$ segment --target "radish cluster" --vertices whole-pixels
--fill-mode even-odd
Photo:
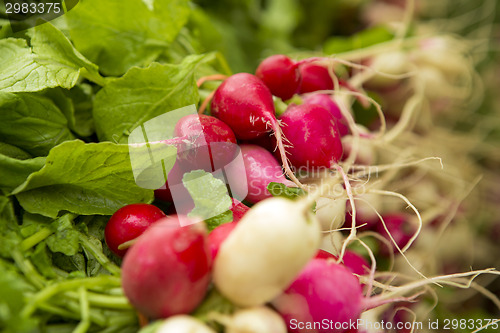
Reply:
[[[365,257],[346,246],[356,239],[357,228],[377,235],[378,254],[387,259],[404,252],[418,231],[408,214],[382,207],[372,199],[377,191],[357,193],[357,179],[351,184],[342,164],[360,163],[369,166],[377,158],[371,151],[376,143],[359,146],[359,142],[369,141],[373,134],[367,129],[363,132],[336,96],[336,88],[359,101],[364,101],[355,88],[335,75],[333,66],[319,57],[295,61],[284,55],[274,55],[262,61],[255,74],[239,73],[226,78],[213,93],[209,115],[192,115],[180,119],[175,128],[175,138],[163,142],[177,146],[178,153],[176,162],[164,187],[155,191],[156,199],[173,203],[168,184],[181,183],[186,170],[201,169],[212,173],[230,164],[239,153],[243,162],[236,170],[239,176],[247,181],[232,185],[234,190],[247,193],[243,203],[232,197],[232,221],[218,226],[210,232],[201,224],[189,224],[189,217],[170,211],[168,218],[158,212],[145,215],[139,229],[121,209],[110,219],[108,247],[123,257],[122,243],[130,246],[122,264],[123,289],[131,304],[146,318],[164,320],[157,332],[215,332],[217,322],[229,333],[246,332],[272,333],[287,332],[352,332],[350,324],[360,318],[366,310],[400,299],[372,296],[375,261],[370,264]],[[215,290],[233,305],[233,311],[200,320],[188,315],[200,307],[209,290]],[[280,183],[294,193],[308,194],[294,199],[273,196],[268,189],[271,183]],[[298,178],[312,182],[311,171],[318,171],[323,180],[331,178],[337,182],[321,184],[319,189],[301,182]],[[327,246],[322,231],[338,236],[340,245]],[[277,98],[287,105],[285,112],[276,117],[275,104]],[[321,322],[325,320],[331,324],[327,327],[309,327],[306,323]],[[133,231],[117,233],[113,240],[113,230],[132,226]],[[351,228],[348,236],[337,231],[345,223]],[[327,177],[333,170],[338,171],[338,177]],[[360,171],[351,178],[367,176]]]

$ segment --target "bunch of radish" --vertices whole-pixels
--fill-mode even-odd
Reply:
[[[365,86],[383,84],[402,74],[407,68],[395,72],[385,71],[382,57],[373,59],[373,69],[359,64],[360,74],[337,74],[337,63],[327,58],[311,58],[295,61],[283,54],[263,59],[255,74],[240,73],[227,77],[211,95],[210,113],[183,117],[175,127],[176,138],[163,142],[176,145],[179,152],[176,163],[168,175],[169,180],[181,182],[186,166],[211,172],[231,162],[236,151],[241,152],[244,168],[238,171],[246,179],[244,203],[232,198],[233,221],[220,225],[209,232],[203,223],[193,223],[188,216],[171,214],[167,217],[153,205],[130,205],[116,212],[106,227],[106,242],[113,252],[124,257],[122,267],[123,289],[130,302],[144,318],[162,321],[155,332],[256,332],[262,333],[299,332],[353,332],[351,323],[386,303],[415,300],[420,294],[419,290],[432,281],[401,284],[385,294],[380,288],[383,283],[375,284],[376,254],[391,262],[395,256],[404,259],[411,272],[424,276],[408,259],[405,253],[413,244],[426,220],[404,195],[384,190],[385,186],[400,180],[398,173],[405,168],[418,166],[418,161],[395,160],[385,165],[376,166],[376,162],[387,161],[390,151],[379,147],[385,141],[388,146],[406,130],[404,114],[387,132],[384,118],[370,129],[358,124],[350,107],[353,102],[378,104],[363,93]],[[216,308],[200,317],[195,314],[208,298],[207,293],[214,290],[232,305],[230,313],[219,313]],[[273,196],[268,187],[273,183],[278,183],[299,195],[294,199]],[[168,184],[154,192],[158,200],[173,202]],[[275,103],[278,99],[287,105],[285,112],[276,117]],[[388,174],[377,183],[369,178],[373,170]],[[432,282],[457,283],[454,277],[444,276]],[[373,250],[365,242],[366,237],[375,237],[377,249]],[[306,326],[325,320],[330,326]],[[383,201],[380,196],[391,196],[400,201]],[[413,209],[413,215],[406,213],[401,203]],[[362,245],[355,250],[347,248],[357,242]],[[201,133],[206,142],[198,141]],[[347,231],[340,231],[345,222]]]

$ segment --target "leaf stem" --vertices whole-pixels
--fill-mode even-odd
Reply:
[[[103,267],[107,270],[112,274],[118,276],[121,274],[121,269],[112,262],[103,254],[101,250],[96,247],[84,234],[80,233],[79,237],[81,244],[86,250],[92,254],[99,263]]]

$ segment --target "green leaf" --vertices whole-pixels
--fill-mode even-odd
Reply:
[[[9,258],[11,257],[12,250],[15,249],[22,239],[20,233],[18,224],[15,216],[14,209],[12,203],[10,199],[4,196],[0,196],[0,257]]]
[[[20,93],[16,94],[12,93],[0,92],[0,127],[0,140],[16,146],[33,155],[37,156],[46,155],[51,148],[64,141],[74,139],[74,138],[67,126],[67,120],[61,112],[52,101],[44,97],[26,93]]]
[[[68,256],[72,256],[76,254],[80,248],[79,237],[79,232],[75,229],[72,221],[74,217],[71,216],[71,214],[68,214],[59,219],[58,219],[51,224],[51,228],[55,228],[56,229],[55,233],[47,238],[46,242],[49,248],[53,252],[59,252],[64,254]]]
[[[22,333],[35,332],[36,328],[36,323],[34,319],[21,316],[21,311],[25,305],[26,293],[35,291],[26,281],[24,277],[6,264],[0,259],[0,327],[4,333]]]
[[[45,166],[39,171],[31,174],[25,182],[13,191],[22,207],[27,211],[54,218],[63,210],[82,215],[110,215],[123,206],[129,204],[143,202],[150,203],[153,199],[153,191],[141,188],[136,185],[132,174],[127,145],[119,145],[111,143],[95,143],[87,144],[78,140],[63,143],[51,150],[47,158]]]
[[[27,159],[31,158],[31,155],[19,148],[15,146],[6,143],[0,142],[0,154],[2,154],[9,157],[21,160]]]
[[[3,177],[0,177],[0,188],[8,193],[23,183],[30,174],[39,170],[44,166],[45,162],[45,157],[39,157],[31,159],[21,160],[13,158],[0,154],[0,173]]]
[[[216,178],[211,174],[202,170],[196,170],[184,174],[182,181],[185,187],[190,194],[194,202],[195,206],[188,216],[195,217],[199,217],[204,220],[212,218],[224,213],[231,207],[232,201],[228,193],[226,186],[222,180]]]
[[[75,85],[82,71],[89,78],[99,82],[103,80],[98,73],[97,67],[86,59],[76,50],[65,36],[50,23],[45,23],[30,30],[31,40],[31,47],[27,46],[27,40],[9,38],[0,40],[0,82],[0,91],[13,92],[32,92],[58,86],[68,89]]]
[[[121,143],[125,143],[130,132],[148,120],[172,110],[189,105],[197,103],[199,98],[194,73],[196,66],[208,56],[188,56],[180,65],[163,65],[154,63],[146,69],[136,68],[130,69],[122,78],[111,81],[108,85],[99,91],[95,97],[93,114],[99,139]]]
[[[344,37],[333,37],[329,39],[324,43],[323,50],[325,54],[335,54],[363,48],[388,41],[393,39],[394,35],[386,26],[377,26],[362,31],[352,36],[346,38]]]
[[[275,182],[272,182],[268,184],[267,189],[274,197],[284,197],[290,199],[295,199],[300,196],[304,195],[306,192],[303,190],[297,187],[288,187],[284,184]]]
[[[98,64],[102,72],[107,75],[120,76],[133,66],[141,66],[151,63],[175,39],[180,30],[187,22],[190,10],[187,0],[155,1],[125,0],[84,0],[79,3],[77,7],[65,15],[70,31],[71,37],[77,48],[92,61]]]
[[[76,134],[83,137],[87,137],[93,134],[94,130],[92,114],[92,97],[92,87],[87,84],[79,84],[68,91],[58,87],[44,91],[43,96],[50,98],[57,107],[59,108],[66,118],[68,123],[68,127]]]
[[[211,218],[207,219],[204,221],[209,231],[211,231],[220,225],[234,221],[233,220],[233,213],[231,210],[227,210],[227,211]]]

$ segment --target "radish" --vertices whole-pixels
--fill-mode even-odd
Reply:
[[[334,230],[339,228],[343,225],[345,220],[346,204],[347,199],[343,198],[333,199],[321,197],[316,200],[315,213],[322,227],[322,230],[325,231]]]
[[[283,317],[288,326],[290,332],[342,333],[348,329],[350,322],[356,322],[364,308],[364,300],[361,287],[357,278],[345,267],[330,260],[318,259],[313,259],[306,266],[291,285],[280,296],[273,300],[272,304]],[[313,328],[302,327],[299,323],[304,324],[327,321],[330,325]]]
[[[224,166],[234,158],[237,150],[235,136],[231,129],[225,123],[214,117],[203,115],[188,115],[181,118],[177,123],[174,130],[175,138],[161,141],[164,143],[175,145],[178,149],[176,162],[167,177],[168,181],[160,188],[155,191],[155,197],[161,200],[169,202],[173,201],[169,186],[169,184],[177,184],[181,182],[184,173],[196,169],[202,169],[211,172]]]
[[[384,222],[394,241],[394,243],[390,238],[381,221],[378,221],[377,226],[377,231],[386,238],[394,245],[395,242],[397,246],[401,249],[408,243],[413,236],[416,231],[416,227],[409,222],[409,217],[404,214],[394,213],[396,214],[386,214],[382,215]],[[386,246],[381,246],[381,253],[384,255],[388,255],[389,251]],[[397,248],[393,247],[394,254],[398,252]]]
[[[234,159],[236,150],[236,139],[234,134],[230,127],[217,118],[202,114],[200,115],[189,115],[182,118],[178,121],[175,127],[174,132],[177,138],[184,140],[183,144],[178,145],[178,155],[182,163],[186,161],[191,169],[203,169],[210,172],[219,169],[223,167]]]
[[[344,254],[342,262],[345,267],[349,269],[353,273],[359,275],[365,275],[371,267],[365,258],[355,252],[350,250],[346,250]],[[315,257],[317,259],[331,259],[338,260],[337,256],[326,251],[319,249]]]
[[[232,211],[233,215],[233,222],[238,222],[250,209],[250,208],[236,199],[235,198],[231,198],[232,202],[232,205],[230,209]]]
[[[140,313],[152,318],[165,318],[177,314],[185,314],[191,312],[200,304],[204,297],[210,282],[210,273],[212,264],[206,231],[202,223],[193,223],[187,216],[175,216],[161,219],[139,237],[136,243],[130,248],[125,257],[122,266],[122,283],[124,292],[129,301]],[[186,220],[182,224],[187,226],[180,227],[182,218]]]
[[[165,320],[155,331],[155,333],[217,333],[197,319],[193,317],[186,315],[175,315]]]
[[[258,67],[255,75],[262,80],[269,89],[273,95],[279,97],[283,100],[288,100],[299,90],[301,77],[298,67],[298,64],[285,55],[273,55],[263,60]]]
[[[340,109],[337,104],[333,101],[329,95],[323,94],[315,94],[304,97],[303,102],[307,104],[316,104],[320,105],[329,111],[337,120],[337,124],[340,136],[346,136],[349,132],[349,128],[346,120],[342,114]]]
[[[294,201],[279,197],[264,200],[256,204],[242,219],[222,244],[215,260],[213,273],[215,285],[224,296],[237,305],[242,306],[256,306],[261,305],[271,300],[280,294],[314,255],[319,247],[321,239],[321,233],[319,223],[310,210],[310,202]]]
[[[236,222],[231,222],[229,223],[225,223],[216,227],[215,229],[211,231],[208,237],[210,246],[212,259],[215,259],[219,251],[220,247],[232,231],[233,231],[237,224]]]
[[[338,131],[336,118],[327,110],[321,106],[314,104],[302,104],[300,105],[291,105],[285,113],[279,118],[282,122],[284,135],[290,143],[291,147],[288,148],[289,158],[292,165],[297,168],[305,168],[310,171],[312,168],[323,167],[330,168],[342,157],[343,151],[340,135]]]
[[[249,308],[240,310],[235,313],[226,327],[225,333],[287,333],[287,327],[284,321],[279,314],[269,308],[264,306]]]
[[[288,180],[283,176],[280,164],[272,154],[264,148],[254,145],[242,144],[240,147],[243,158],[247,180],[248,192],[246,200],[252,203],[256,203],[264,199],[272,196],[267,189],[268,183],[275,182],[281,183],[292,187],[296,186],[294,183]]]
[[[119,246],[138,237],[149,227],[163,217],[166,215],[157,207],[149,204],[144,204],[133,204],[127,205],[121,208],[114,213],[109,220],[106,225],[104,234],[106,243],[111,251],[120,257],[123,257],[127,251],[127,249],[118,249]]]
[[[211,104],[211,111],[213,115],[227,124],[234,132],[238,139],[247,140],[254,139],[267,135],[271,130],[275,133],[278,148],[286,174],[296,183],[299,183],[288,164],[282,138],[282,131],[275,116],[275,112],[272,94],[262,81],[257,77],[251,74],[245,73],[238,73],[227,78],[217,89],[214,94]]]
[[[299,92],[302,94],[322,90],[333,90],[334,86],[334,83],[327,68],[321,65],[310,62],[303,62],[299,67],[300,75],[302,80],[300,85]]]

